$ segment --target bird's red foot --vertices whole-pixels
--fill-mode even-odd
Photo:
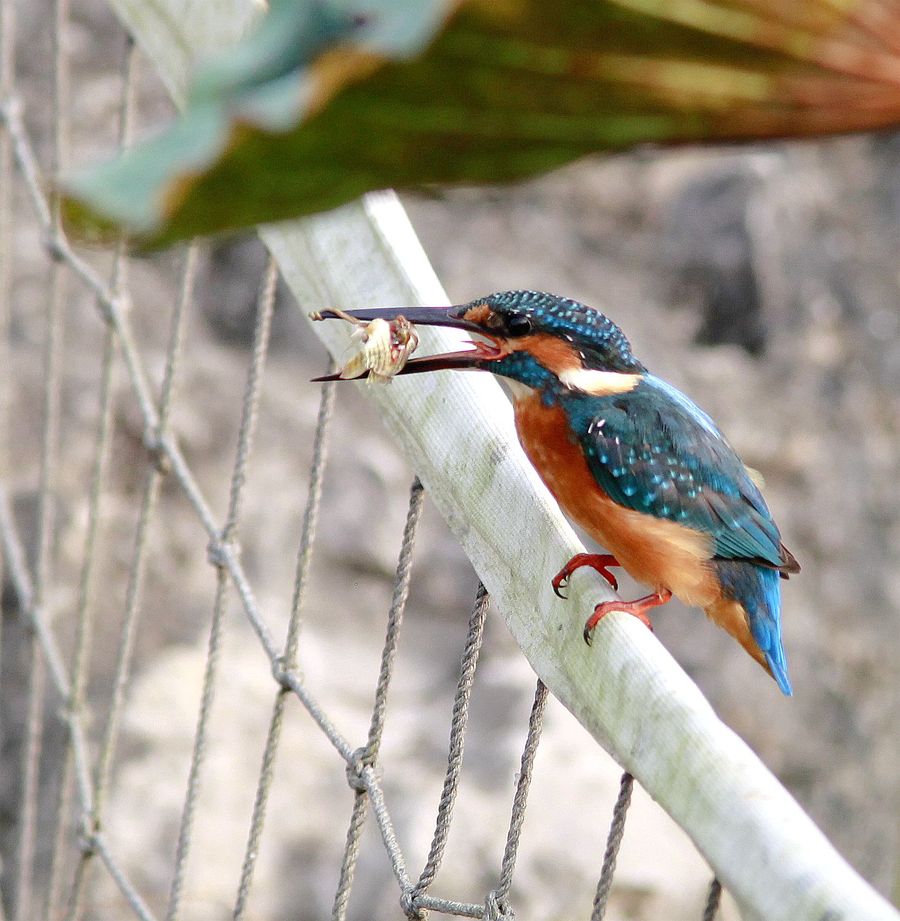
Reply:
[[[616,567],[620,566],[615,557],[609,554],[598,554],[578,553],[556,574],[552,581],[554,593],[559,597],[565,599],[562,589],[566,588],[572,574],[578,569],[584,567],[590,567],[596,570],[610,585],[615,590],[619,589],[616,577],[610,572],[608,567]]]
[[[586,622],[583,633],[584,641],[590,646],[592,632],[603,617],[611,611],[624,611],[636,617],[652,631],[652,624],[646,612],[652,608],[667,603],[672,597],[671,591],[665,589],[629,602],[617,601],[603,602],[596,606],[593,613]]]

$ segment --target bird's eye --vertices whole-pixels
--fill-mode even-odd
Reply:
[[[532,320],[527,316],[521,315],[513,315],[507,318],[506,323],[506,331],[508,336],[514,337],[528,335],[532,330]]]

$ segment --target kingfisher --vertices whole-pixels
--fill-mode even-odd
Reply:
[[[617,590],[613,567],[620,567],[653,590],[637,600],[598,603],[583,629],[587,643],[600,620],[611,610],[625,610],[652,628],[647,612],[676,596],[687,605],[700,607],[712,621],[727,630],[772,677],[786,696],[793,694],[782,639],[780,580],[800,571],[799,563],[786,547],[755,480],[711,418],[683,393],[649,371],[635,356],[622,329],[599,310],[568,298],[537,291],[523,290],[497,293],[451,307],[379,308],[320,314],[366,321],[404,319],[415,325],[453,327],[477,336],[465,350],[409,360],[398,373],[406,374],[453,369],[479,369],[504,378],[513,398],[517,433],[525,453],[565,513],[609,553],[575,555],[553,579],[553,589],[560,597],[573,572],[584,566],[594,568]]]

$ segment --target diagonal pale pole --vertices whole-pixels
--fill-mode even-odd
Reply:
[[[600,598],[576,587],[565,604],[550,591],[550,578],[567,558],[583,549],[517,445],[509,403],[488,375],[448,373],[395,381],[389,386],[354,385],[377,405],[383,419],[464,548],[538,676],[592,734],[686,830],[740,904],[745,918],[761,921],[898,921],[900,917],[836,852],[814,824],[753,753],[714,713],[701,693],[650,633],[632,617],[612,615],[602,624],[590,649],[580,640],[584,613]],[[397,199],[392,193],[379,193],[325,215],[260,231],[302,307],[441,304],[448,301]],[[237,39],[263,5],[255,0],[108,0],[153,62],[177,103],[183,100],[189,66],[199,52],[209,53]],[[337,356],[347,343],[342,323],[318,323],[312,329]],[[421,352],[447,348],[453,333],[424,330]]]

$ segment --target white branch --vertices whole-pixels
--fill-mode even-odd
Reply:
[[[568,603],[554,598],[549,579],[581,546],[517,444],[508,401],[488,374],[441,373],[379,386],[355,385],[378,405],[384,419],[476,568],[529,661],[549,688],[598,740],[687,831],[749,917],[768,921],[897,920],[898,914],[853,871],[744,742],[718,720],[704,697],[652,635],[634,617],[612,615],[604,621],[590,650],[580,639],[585,614],[601,598],[575,588]],[[303,309],[448,302],[396,197],[383,192],[323,216],[261,231]],[[210,23],[215,24],[215,46],[244,29],[256,4],[249,0],[109,0],[154,62],[176,98],[182,98],[191,55],[210,48]],[[343,323],[317,323],[312,329],[337,356],[347,342]],[[421,353],[446,348],[454,334],[424,331]]]

